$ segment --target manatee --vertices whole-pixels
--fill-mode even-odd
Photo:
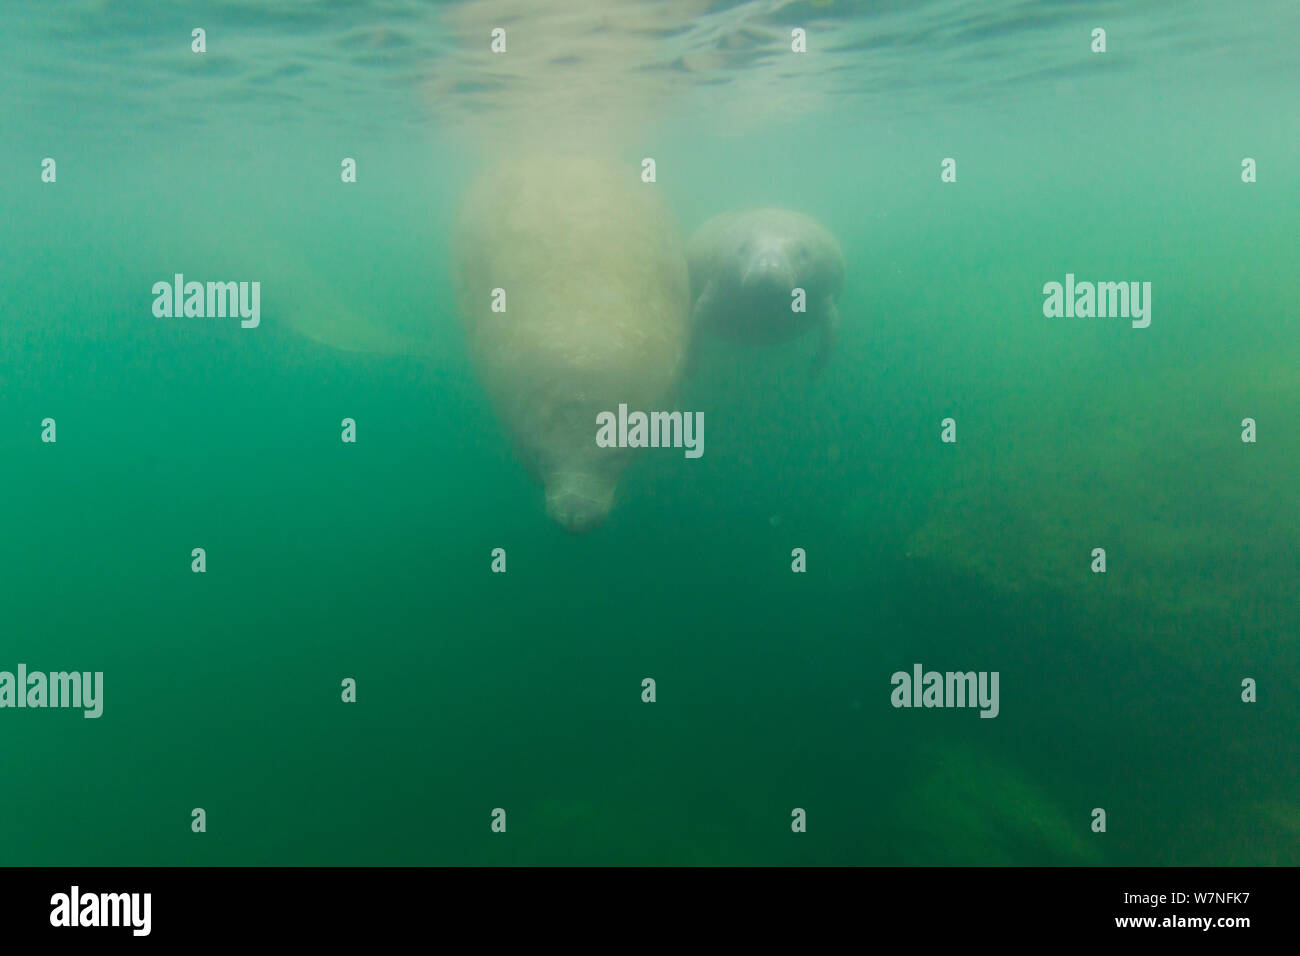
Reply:
[[[720,215],[706,222],[692,237],[687,248],[695,325],[742,344],[771,345],[787,342],[814,328],[819,332],[819,343],[812,373],[821,372],[833,351],[839,320],[838,302],[843,286],[846,265],[837,241],[824,227],[802,213],[776,207]],[[795,311],[794,289],[804,290],[804,311]]]
[[[601,524],[610,512],[629,450],[596,445],[598,413],[616,411],[622,402],[635,409],[665,409],[673,399],[685,365],[690,333],[690,307],[687,268],[681,241],[656,198],[659,190],[643,188],[635,178],[592,157],[547,157],[531,154],[486,172],[466,194],[453,231],[455,291],[473,362],[523,462],[544,486],[547,514],[565,529],[581,534]]]

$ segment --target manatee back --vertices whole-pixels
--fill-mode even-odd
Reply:
[[[533,375],[559,374],[573,381],[573,372],[622,374],[630,364],[670,377],[683,352],[687,325],[687,269],[675,229],[651,190],[638,189],[606,164],[584,157],[531,158],[505,164],[485,174],[466,196],[457,224],[454,268],[460,311],[472,344],[483,346],[482,360],[490,367],[517,360]],[[497,286],[507,291],[507,313],[490,309],[490,291]]]
[[[616,168],[586,157],[530,157],[488,170],[466,194],[454,231],[454,272],[459,310],[474,363],[524,462],[545,481],[562,470],[612,483],[626,455],[594,445],[596,414],[625,403],[634,408],[660,408],[670,401],[687,356],[689,304],[686,262],[675,228],[651,189],[640,188]],[[492,289],[505,290],[506,312],[492,311]]]

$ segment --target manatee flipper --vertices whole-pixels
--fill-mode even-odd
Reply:
[[[263,320],[270,324],[283,326],[306,338],[336,350],[377,355],[428,355],[434,352],[434,324],[416,310],[406,313],[394,313],[388,305],[378,306],[366,302],[364,277],[350,280],[340,262],[345,261],[344,249],[322,245],[312,246],[295,236],[278,234],[274,228],[249,231],[255,238],[237,245],[237,251],[221,260],[231,262],[231,274],[263,276]]]
[[[828,363],[837,343],[840,318],[837,304],[833,301],[828,301],[823,309],[819,332],[820,338],[810,371],[810,377],[816,379],[821,375]]]
[[[692,313],[684,366],[684,378],[693,380],[699,363],[699,357],[708,315],[713,307],[716,294],[714,282],[710,280],[697,300]]]

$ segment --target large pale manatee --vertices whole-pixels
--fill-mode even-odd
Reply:
[[[629,451],[596,446],[597,413],[617,410],[620,403],[645,411],[669,407],[684,365],[689,339],[689,298],[687,268],[681,241],[656,199],[657,186],[640,183],[634,167],[619,171],[591,158],[530,158],[506,163],[484,174],[465,196],[453,233],[454,282],[471,356],[521,459],[545,488],[547,514],[568,531],[585,532],[601,524],[609,514]]]

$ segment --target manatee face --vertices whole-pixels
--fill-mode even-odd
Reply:
[[[746,292],[755,295],[786,295],[797,283],[798,277],[808,266],[808,249],[799,239],[769,231],[760,231],[752,235],[736,237],[733,260],[741,288]]]
[[[838,295],[843,279],[843,261],[837,244],[831,235],[811,218],[793,211],[780,209],[762,209],[720,218],[725,222],[714,235],[717,245],[712,254],[713,278],[749,297],[767,297],[780,292],[782,302],[796,286],[807,289],[810,295]]]
[[[576,471],[552,473],[545,481],[546,509],[548,516],[566,530],[575,533],[586,533],[602,525],[612,509],[616,484],[595,473]]]

